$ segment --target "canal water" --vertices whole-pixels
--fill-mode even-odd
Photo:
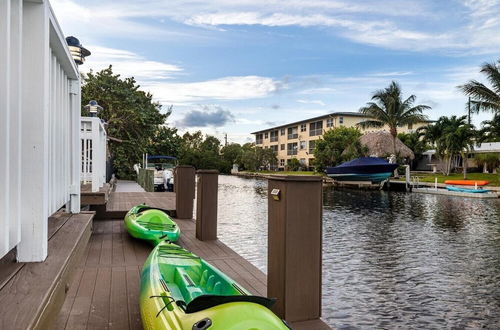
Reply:
[[[500,329],[500,202],[496,200],[481,200],[432,195],[377,191],[338,190],[326,189],[324,193],[323,242],[323,318],[331,327],[346,329],[408,329],[477,328]],[[266,273],[267,243],[267,180],[229,176],[219,176],[219,238]]]

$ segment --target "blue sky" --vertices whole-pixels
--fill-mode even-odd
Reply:
[[[415,93],[418,103],[433,106],[428,117],[435,119],[442,115],[464,115],[466,99],[455,87],[471,79],[485,80],[479,73],[480,64],[500,60],[500,0],[420,0],[363,1],[311,0],[305,1],[241,0],[187,1],[165,0],[140,1],[80,0],[50,0],[65,35],[75,35],[93,53],[81,70],[99,70],[113,64],[115,72],[136,78],[144,90],[151,91],[156,99],[166,107],[173,104],[173,112],[168,124],[178,127],[181,132],[198,129],[221,138],[227,132],[229,141],[243,143],[252,139],[250,132],[268,127],[337,111],[356,111],[368,101],[374,91],[385,87],[394,79],[401,84],[405,97]],[[488,118],[488,113],[474,116],[475,125]]]

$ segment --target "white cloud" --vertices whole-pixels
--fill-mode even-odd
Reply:
[[[89,45],[88,48],[92,50],[92,55],[88,57],[86,62],[82,69],[87,71],[91,69],[95,71],[99,71],[106,68],[111,64],[113,65],[113,72],[118,73],[125,77],[130,77],[132,76],[141,81],[169,79],[183,70],[182,68],[176,65],[155,61],[148,60],[144,57],[129,51]]]
[[[442,5],[441,2],[408,0],[404,1],[388,0],[382,2],[364,1],[312,0],[308,1],[294,0],[285,1],[271,0],[225,0],[203,1],[161,0],[125,0],[120,2],[96,0],[51,0],[65,31],[96,39],[103,35],[112,35],[119,38],[154,38],[170,36],[174,38],[198,37],[200,33],[188,32],[179,25],[174,28],[159,23],[168,20],[194,26],[217,28],[221,26],[261,25],[271,27],[283,26],[326,27],[327,31],[357,42],[392,49],[399,49],[413,51],[425,51],[434,50],[460,54],[485,53],[497,53],[500,46],[500,16],[500,2],[496,0],[460,0],[451,4],[453,10]]]
[[[310,100],[298,99],[297,102],[305,104],[315,104],[323,106],[327,105],[322,101],[320,100]]]
[[[390,77],[401,76],[405,76],[413,74],[413,72],[409,71],[395,71],[393,72],[381,72],[368,74],[368,76],[379,77]]]
[[[282,87],[282,83],[269,77],[251,76],[234,76],[232,77],[225,77],[212,80],[197,82],[178,83],[162,82],[155,82],[145,85],[144,88],[152,92],[159,101],[163,103],[171,103],[175,104],[187,102],[197,102],[203,100],[235,100],[259,98],[265,97],[276,92]]]

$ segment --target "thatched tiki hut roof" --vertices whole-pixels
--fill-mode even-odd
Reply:
[[[394,153],[394,144],[392,135],[388,132],[384,131],[377,131],[364,134],[360,139],[360,143],[368,148],[370,156],[383,157],[389,156]],[[408,147],[400,140],[396,137],[396,156],[404,158],[414,159],[415,157],[413,151]]]

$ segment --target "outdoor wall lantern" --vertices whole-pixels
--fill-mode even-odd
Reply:
[[[70,53],[77,65],[82,65],[84,62],[86,57],[91,55],[91,52],[82,46],[80,42],[76,37],[70,36],[66,38],[66,40]]]
[[[84,106],[84,109],[90,112],[90,116],[93,117],[97,117],[97,114],[98,112],[103,110],[103,107],[99,105],[98,105],[97,101],[93,100],[91,100],[88,104]]]
[[[273,199],[273,200],[278,201],[280,200],[280,190],[276,188],[275,188],[271,190],[271,195]]]

